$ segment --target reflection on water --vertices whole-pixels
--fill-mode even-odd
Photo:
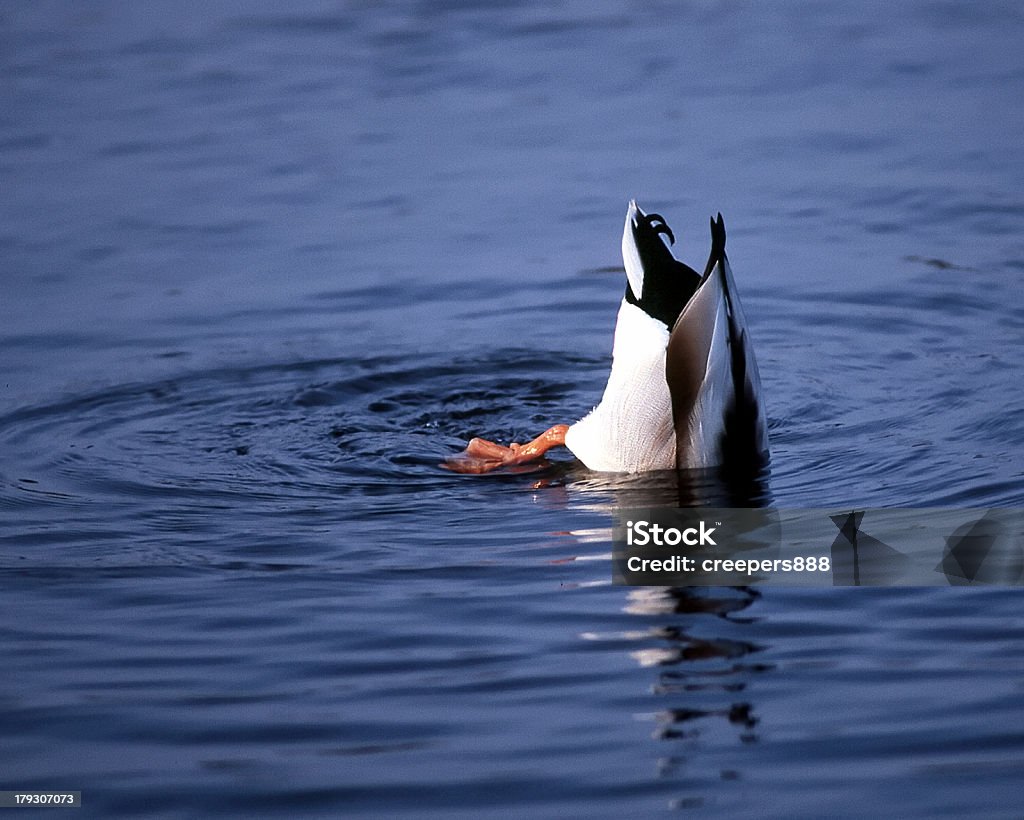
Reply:
[[[657,727],[652,737],[658,741],[680,744],[681,748],[661,755],[658,764],[660,777],[668,777],[685,768],[688,758],[700,754],[701,739],[709,724],[721,720],[733,728],[740,743],[746,744],[758,742],[756,728],[760,720],[747,690],[751,678],[772,671],[772,666],[748,657],[764,649],[751,641],[722,638],[703,638],[688,633],[687,621],[696,616],[710,616],[752,624],[757,619],[744,619],[739,615],[758,599],[759,593],[751,588],[721,589],[698,593],[692,590],[647,587],[629,590],[626,612],[639,617],[681,615],[675,624],[671,618],[659,617],[657,626],[633,638],[646,644],[654,640],[656,644],[629,653],[640,666],[656,670],[657,676],[650,690],[659,703],[653,717]],[[723,779],[740,779],[744,765],[738,763],[722,775]]]
[[[766,466],[754,475],[740,474],[715,470],[666,471],[636,475],[602,474],[582,470],[570,486],[575,502],[585,506],[587,497],[608,510],[659,506],[680,507],[760,507],[770,505],[770,469]]]

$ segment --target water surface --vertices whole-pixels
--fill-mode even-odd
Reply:
[[[60,3],[10,6],[0,12],[0,647],[0,788],[79,789],[92,816],[655,816],[683,811],[705,816],[1020,816],[1024,634],[1016,590],[633,590],[610,586],[609,527],[618,507],[641,499],[680,500],[680,488],[659,478],[603,478],[568,462],[530,475],[456,476],[437,465],[474,435],[517,441],[588,412],[603,388],[622,279],[618,243],[628,198],[667,216],[684,260],[703,266],[709,214],[725,214],[730,255],[756,345],[770,422],[772,469],[762,500],[781,506],[1024,506],[1022,340],[1024,16],[1014,3],[803,4],[465,3],[161,5]]]

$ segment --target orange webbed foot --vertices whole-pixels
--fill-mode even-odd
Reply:
[[[441,466],[455,472],[471,474],[481,474],[504,468],[513,468],[540,460],[547,451],[553,447],[564,445],[568,425],[560,424],[552,427],[532,441],[524,445],[513,443],[507,447],[481,438],[473,438],[463,452],[446,460]]]

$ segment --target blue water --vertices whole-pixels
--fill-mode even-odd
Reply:
[[[1024,506],[1024,287],[1024,13],[1016,3],[485,3],[466,3],[8,4],[0,14],[0,789],[81,789],[85,816],[637,817],[1020,816],[1024,811],[1024,619],[1018,590],[633,590],[610,585],[610,524],[621,505],[684,495],[662,479],[601,477],[563,460],[543,473],[459,477],[437,467],[474,435],[518,441],[589,411],[603,388],[622,280],[618,244],[628,198],[668,218],[681,256],[699,268],[707,256],[709,214],[725,214],[731,259],[761,366],[773,460],[762,500],[781,506]]]

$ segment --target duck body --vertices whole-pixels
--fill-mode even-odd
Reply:
[[[626,293],[619,310],[613,344],[611,373],[600,403],[585,417],[567,428],[565,444],[590,470],[632,473],[655,470],[764,465],[768,457],[767,427],[758,370],[725,250],[725,228],[721,216],[712,221],[712,249],[703,275],[675,259],[662,237],[674,242],[674,235],[659,215],[644,213],[635,202],[630,202],[621,243],[627,278]]]
[[[464,452],[444,464],[456,472],[481,473],[538,460],[552,447],[564,445],[589,469],[602,472],[635,473],[660,470],[720,468],[734,475],[759,472],[768,462],[768,437],[758,369],[725,249],[725,227],[721,215],[711,221],[712,248],[702,274],[675,258],[669,247],[676,239],[660,214],[647,214],[631,200],[623,229],[622,252],[627,281],[614,332],[611,371],[601,399],[591,412],[572,425],[556,424],[528,444],[503,446],[480,438],[472,439]]]
[[[666,354],[670,333],[663,323],[643,312],[641,308],[623,299],[617,317],[613,346],[611,371],[600,403],[586,416],[570,426],[565,437],[565,443],[572,453],[589,468],[596,471],[632,473],[676,468],[676,444],[670,391],[665,377]]]

